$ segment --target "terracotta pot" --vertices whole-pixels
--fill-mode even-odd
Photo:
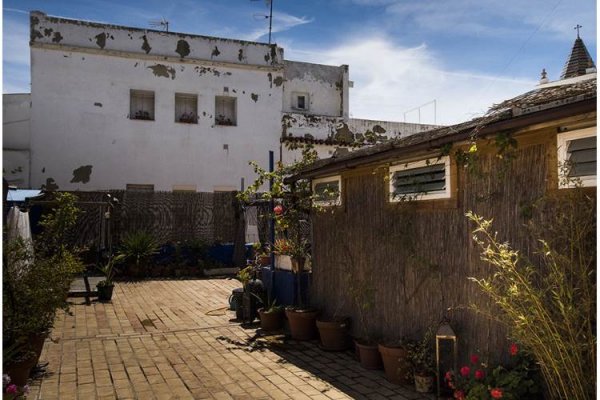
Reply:
[[[383,361],[386,377],[390,382],[400,384],[410,384],[410,380],[406,378],[408,370],[407,355],[408,355],[407,350],[403,347],[394,347],[382,345],[378,346]]]
[[[269,255],[263,255],[258,258],[259,264],[262,266],[269,266],[271,263],[271,256]]]
[[[285,313],[289,323],[292,338],[296,340],[309,340],[317,338],[318,334],[315,321],[318,314],[318,311],[311,309],[306,310],[298,309],[286,309]]]
[[[362,367],[371,370],[382,369],[382,359],[380,353],[379,353],[377,344],[373,344],[362,342],[355,340],[355,344],[359,354],[359,359]]]
[[[306,258],[302,257],[291,257],[292,271],[292,272],[297,274],[303,272],[306,260]]]
[[[333,351],[342,351],[348,349],[348,337],[347,333],[350,323],[350,318],[340,318],[333,320],[317,320],[316,324],[319,331],[322,347],[324,350]]]
[[[420,393],[431,393],[433,390],[435,381],[434,376],[428,375],[423,375],[415,374],[414,376],[415,386],[415,390]]]
[[[6,365],[6,367],[3,372],[4,374],[8,374],[11,379],[11,383],[12,383],[20,387],[24,386],[27,382],[31,370],[37,363],[37,357],[32,353],[28,358],[21,360],[12,362]]]
[[[266,331],[277,331],[282,329],[283,323],[283,310],[272,311],[268,312],[261,308],[258,311],[261,324],[261,328]]]

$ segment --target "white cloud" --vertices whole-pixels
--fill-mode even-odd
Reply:
[[[297,17],[286,13],[278,12],[273,12],[273,16],[272,33],[283,32],[298,26],[313,22],[314,19],[305,17]],[[244,34],[242,38],[246,40],[255,41],[268,34],[268,18],[265,18],[264,22],[264,26],[247,34]]]
[[[316,51],[309,49],[286,48],[288,57],[306,61],[336,65],[346,64],[350,65],[350,79],[354,81],[354,88],[350,89],[350,112],[353,117],[372,119],[403,121],[405,112],[435,99],[437,103],[435,122],[439,124],[449,124],[461,122],[485,113],[493,104],[533,89],[537,82],[450,69],[437,60],[435,55],[424,45],[412,48],[402,47],[383,37],[377,36],[369,38],[358,38],[325,51]],[[421,123],[434,123],[433,103],[421,109]],[[413,111],[406,115],[406,122],[418,122],[418,111]]]

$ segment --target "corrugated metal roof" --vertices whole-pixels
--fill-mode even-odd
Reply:
[[[43,192],[40,190],[16,189],[9,189],[7,196],[7,201],[14,202],[25,202],[29,198],[34,198],[43,195]]]

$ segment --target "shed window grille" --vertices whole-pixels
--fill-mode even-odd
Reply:
[[[597,162],[597,157],[596,128],[589,128],[560,134],[557,138],[558,153],[559,181],[559,188],[573,187],[579,184],[583,186],[596,186]]]
[[[155,96],[153,91],[135,90],[130,90],[130,119],[143,120],[155,120]]]
[[[390,201],[395,202],[411,200],[424,200],[446,198],[450,198],[449,161],[449,157],[444,157],[401,164],[390,167],[390,174],[389,178],[390,186]]]
[[[336,176],[332,177],[327,177],[313,180],[312,185],[314,205],[325,206],[341,205],[341,195],[342,185],[340,176]]]
[[[126,184],[126,189],[127,191],[138,192],[154,192],[154,185],[152,184]]]
[[[237,122],[236,113],[237,115],[236,99],[235,97],[225,96],[216,96],[215,101],[215,125],[233,126],[237,126]]]
[[[194,94],[187,94],[175,93],[175,122],[197,124],[198,120],[197,108],[198,100],[198,96]]]

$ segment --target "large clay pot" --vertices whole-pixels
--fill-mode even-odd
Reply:
[[[410,380],[406,377],[408,370],[407,356],[408,354],[406,348],[399,346],[388,346],[380,344],[378,347],[383,361],[386,377],[390,382],[400,384],[409,384]]]
[[[359,359],[362,367],[371,370],[382,369],[382,359],[380,353],[379,353],[377,344],[373,344],[359,341],[360,340],[355,340],[355,344],[359,354]]]
[[[39,359],[42,352],[45,340],[48,336],[48,332],[43,332],[41,333],[35,333],[29,334],[29,345],[31,349],[36,355],[36,360],[35,365]]]
[[[31,370],[37,363],[37,356],[31,352],[27,358],[12,362],[6,365],[4,369],[3,373],[8,375],[11,379],[11,383],[12,383],[20,387],[24,386],[27,382]]]
[[[434,377],[429,375],[423,375],[415,374],[414,377],[415,384],[415,388],[416,392],[423,393],[429,393],[433,391],[434,383]]]
[[[258,310],[261,323],[261,328],[266,331],[277,331],[282,329],[283,323],[283,310],[279,309],[275,311],[266,311],[262,308]]]
[[[350,318],[338,318],[333,320],[317,320],[316,323],[321,340],[322,348],[329,351],[342,351],[348,349],[348,337],[347,333],[349,328],[350,322]]]
[[[289,324],[292,338],[296,340],[309,340],[317,338],[318,334],[315,321],[319,311],[312,309],[293,309],[289,308],[285,311]]]

